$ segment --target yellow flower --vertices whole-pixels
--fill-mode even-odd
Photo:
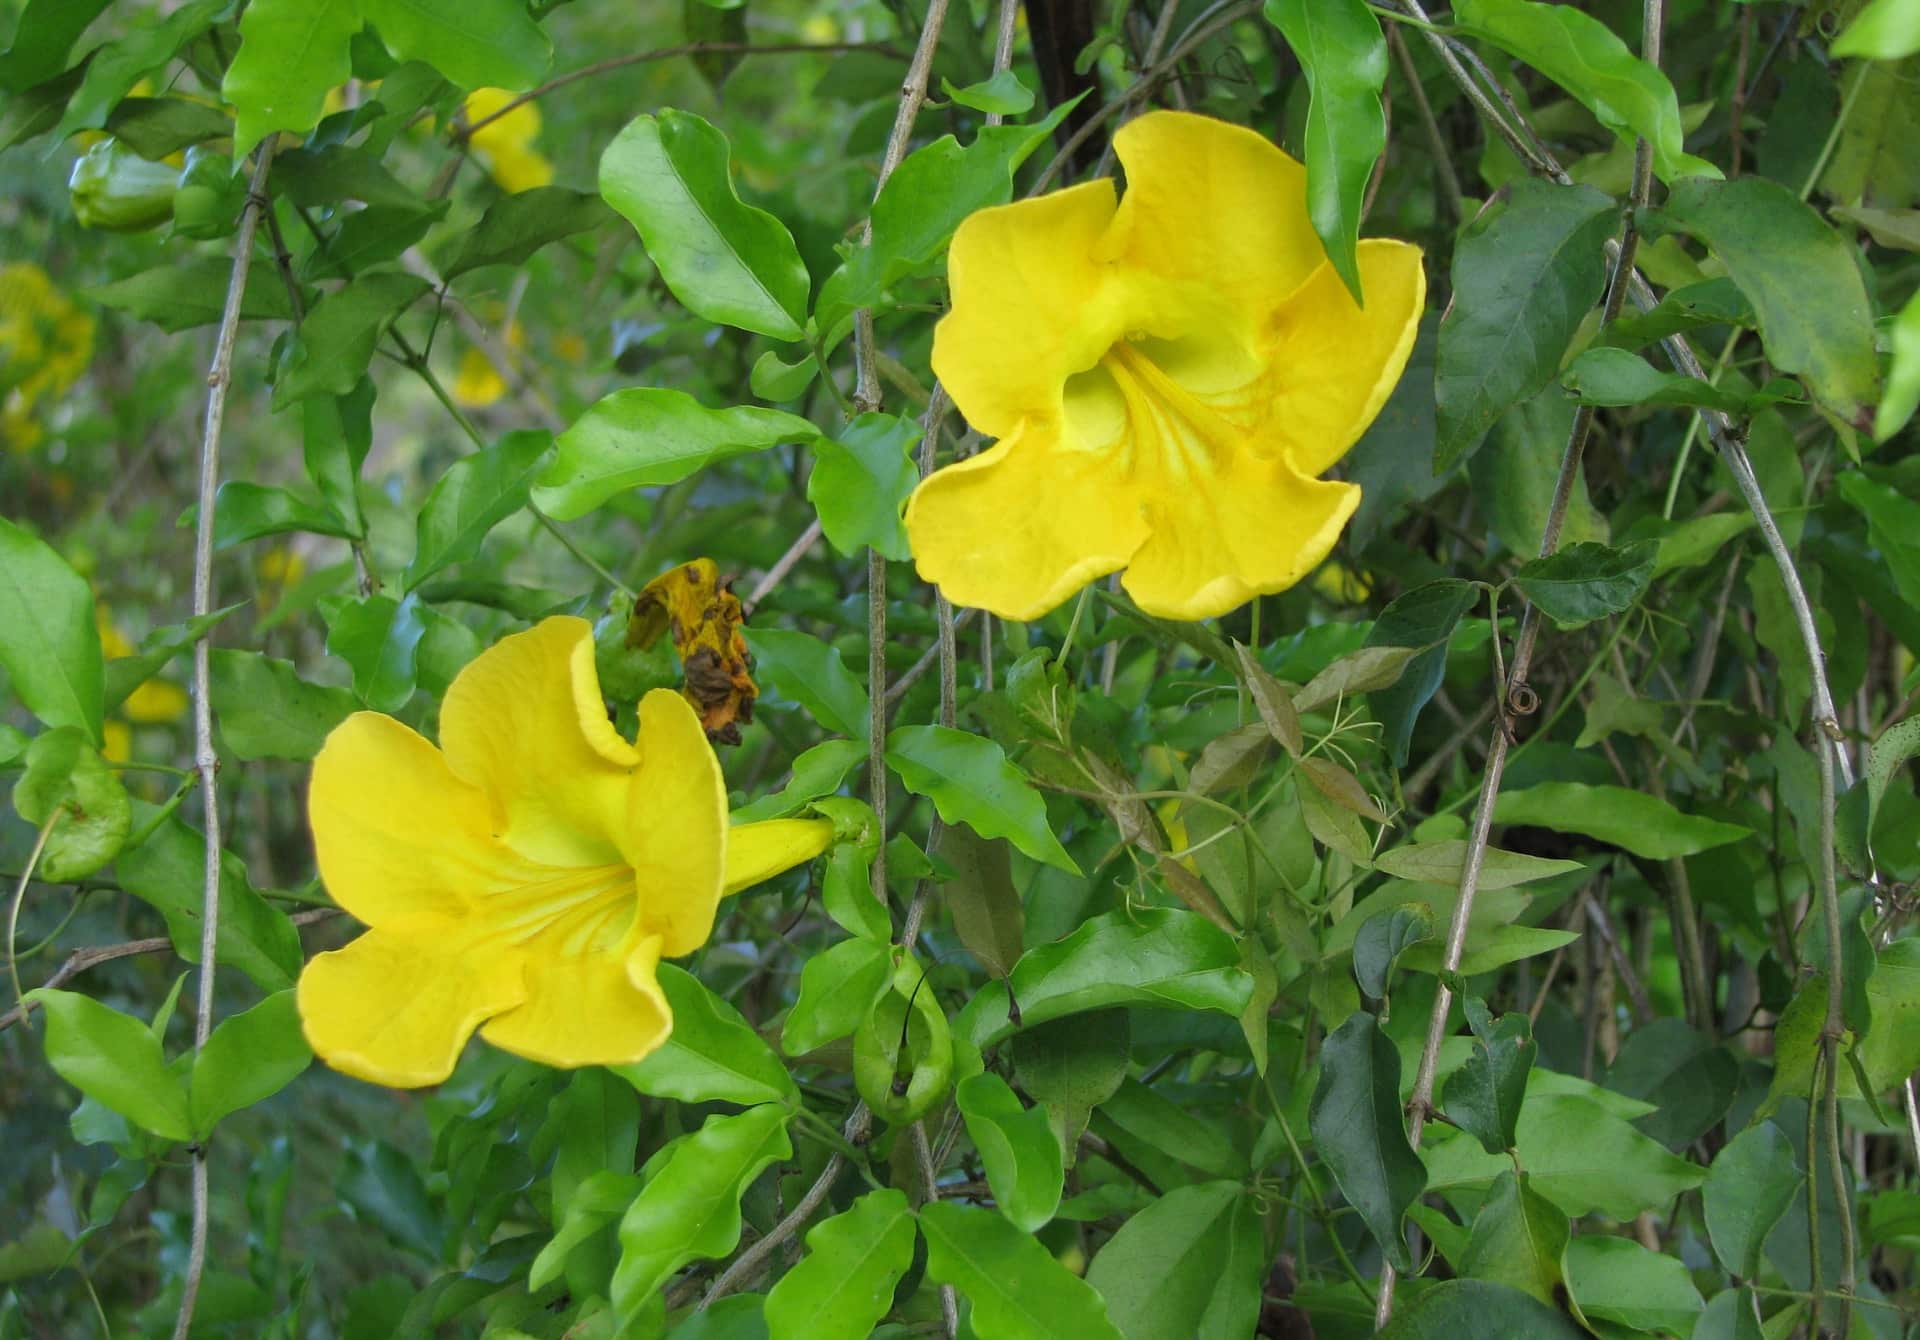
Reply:
[[[189,703],[185,691],[175,683],[156,677],[142,682],[121,703],[118,710],[126,722],[137,724],[165,724],[179,719],[186,713]],[[104,606],[96,603],[96,626],[105,659],[112,660],[134,655],[137,649],[119,629]],[[110,733],[106,755],[111,761],[124,762],[131,755],[123,754],[117,757],[112,753],[113,739]],[[123,725],[121,737],[123,745],[130,745],[130,734]]]
[[[665,1041],[673,1023],[655,974],[660,958],[689,954],[709,938],[720,898],[823,851],[832,834],[826,821],[781,820],[729,829],[719,766],[691,707],[676,693],[658,689],[641,699],[637,740],[629,743],[610,725],[596,675],[591,627],[581,618],[554,617],[496,644],[457,675],[441,706],[439,748],[390,716],[357,712],[333,731],[313,766],[308,810],[320,872],[333,898],[372,929],[344,948],[311,959],[298,982],[298,1004],[308,1042],[329,1065],[371,1082],[414,1087],[444,1080],[476,1027],[495,1046],[549,1065],[625,1064],[642,1059]]]
[[[473,131],[468,143],[500,187],[511,194],[550,184],[554,174],[550,161],[530,146],[540,131],[541,117],[536,103],[529,100]],[[518,96],[506,89],[482,88],[470,93],[462,107],[467,125],[473,125],[493,116]]]
[[[456,402],[466,407],[483,408],[500,400],[508,392],[508,384],[487,354],[476,346],[470,346],[463,352],[450,393]],[[518,321],[509,321],[504,344],[516,354],[523,349],[525,342],[524,331]]]
[[[918,569],[953,600],[1017,619],[1038,618],[1095,577],[1124,568],[1124,587],[1148,613],[1185,620],[1208,617],[1296,583],[1327,555],[1360,498],[1358,486],[1315,478],[1343,455],[1381,408],[1410,355],[1426,288],[1417,247],[1391,240],[1361,241],[1358,258],[1367,305],[1356,305],[1328,260],[1307,216],[1304,168],[1254,131],[1197,115],[1160,111],[1135,119],[1114,137],[1128,186],[1118,204],[1106,179],[971,215],[956,232],[949,255],[953,308],[936,329],[932,366],[969,422],[998,441],[991,449],[930,476],[912,495],[905,518]]]

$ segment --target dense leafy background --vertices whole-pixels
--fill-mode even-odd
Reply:
[[[1671,2],[1656,69],[1638,5],[1465,0],[1435,17],[1470,65],[1449,68],[1421,28],[1351,0],[1113,0],[1021,8],[1011,71],[994,73],[996,3],[954,0],[905,161],[876,205],[875,179],[926,8],[922,0],[621,4],[591,0],[6,0],[0,323],[0,846],[14,992],[68,974],[0,1035],[0,1337],[171,1334],[187,1269],[193,1142],[211,1159],[211,1245],[195,1336],[786,1337],[937,1334],[945,1285],[982,1339],[1365,1336],[1390,1262],[1399,1336],[1912,1334],[1920,1208],[1906,1078],[1920,1063],[1920,956],[1907,924],[1919,872],[1920,453],[1905,421],[1920,393],[1920,5]],[[1032,625],[961,624],[955,723],[942,723],[933,597],[903,561],[885,568],[886,830],[873,824],[868,758],[869,554],[906,559],[898,506],[916,476],[947,236],[971,209],[1105,170],[1113,116],[1173,104],[1256,126],[1309,162],[1315,225],[1345,275],[1356,235],[1401,236],[1426,248],[1431,307],[1404,382],[1341,469],[1367,497],[1335,556],[1311,581],[1204,626],[1159,623],[1102,589]],[[602,681],[618,707],[678,669],[622,645],[632,590],[702,555],[749,593],[817,519],[824,531],[751,612],[759,709],[723,758],[737,808],[834,817],[843,839],[823,861],[731,903],[711,945],[665,978],[679,1024],[673,1045],[637,1068],[560,1074],[475,1046],[447,1086],[401,1095],[308,1067],[287,992],[304,958],[352,934],[315,880],[302,806],[307,763],[334,722],[364,705],[430,730],[447,682],[492,639],[556,610],[602,620]],[[275,147],[226,408],[211,617],[188,621],[201,411],[252,146]],[[208,630],[225,828],[216,1033],[196,1059],[191,1026],[204,845],[192,782],[187,646]],[[1406,1120],[1490,750],[1506,760],[1418,1154]],[[1726,416],[1804,585],[1837,709],[1824,723],[1790,590],[1700,409]],[[723,1268],[819,1186],[813,1217],[690,1317]],[[881,408],[854,418],[852,312],[875,310]],[[1603,322],[1608,246],[1629,232],[1649,288]],[[1540,557],[1560,456],[1592,418],[1556,555]],[[1499,690],[1530,603],[1540,638],[1522,695]],[[909,1122],[922,1094],[940,1201],[927,1205]],[[931,897],[915,965],[890,945],[918,892]],[[851,1146],[843,1127],[861,1091],[894,1117]],[[1828,805],[1819,754],[1834,742],[1859,782]],[[940,462],[979,445],[955,415],[933,425]],[[1677,374],[1660,341],[1688,340],[1713,384]],[[475,120],[534,88],[537,110],[466,133]],[[1636,140],[1656,181],[1633,209]],[[865,892],[883,851],[889,906]]]

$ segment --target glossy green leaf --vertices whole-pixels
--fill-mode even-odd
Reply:
[[[1920,717],[1910,717],[1886,728],[1871,746],[1865,776],[1868,789],[1868,833],[1872,830],[1887,791],[1902,765],[1909,759],[1920,753]]]
[[[987,80],[957,88],[943,77],[940,86],[947,97],[958,104],[984,112],[1017,116],[1026,114],[1033,106],[1034,95],[1011,70],[1002,70]]]
[[[1920,4],[1913,0],[1872,0],[1854,16],[1832,45],[1831,54],[1835,57],[1856,57],[1884,61],[1899,60],[1920,51]]]
[[[1773,1123],[1763,1122],[1740,1132],[1715,1155],[1701,1192],[1705,1224],[1711,1244],[1723,1267],[1736,1276],[1750,1279],[1758,1273],[1767,1236],[1789,1210],[1804,1183],[1804,1174],[1796,1166],[1796,1154],[1790,1139]]]
[[[1851,1046],[1851,1059],[1859,1065],[1842,1067],[1838,1085],[1841,1096],[1858,1096],[1862,1074],[1876,1095],[1885,1093],[1920,1066],[1920,940],[1898,939],[1881,950],[1864,984],[1864,1008],[1849,1003],[1849,1022],[1856,1037]],[[1785,1100],[1807,1094],[1825,1021],[1826,975],[1816,974],[1806,980],[1783,1011],[1775,1027],[1775,1070],[1765,1098],[1757,1109],[1756,1118],[1771,1116]],[[1859,1018],[1870,1020],[1871,1031],[1860,1037],[1867,1027]]]
[[[357,529],[327,506],[313,504],[284,489],[232,479],[221,485],[215,501],[214,548],[223,550],[270,534],[309,533],[354,538]]]
[[[54,1071],[81,1092],[145,1130],[169,1140],[186,1140],[192,1136],[187,1090],[182,1078],[169,1067],[158,1040],[144,1022],[120,1013],[84,994],[43,988],[27,992],[26,1000],[39,1004],[47,1019],[46,1055]]]
[[[1239,1183],[1215,1180],[1173,1189],[1133,1216],[1101,1248],[1087,1271],[1087,1280],[1105,1300],[1121,1334],[1129,1340],[1188,1340],[1193,1336],[1220,1337],[1251,1335],[1259,1322],[1262,1283],[1268,1266],[1259,1214]]]
[[[1432,937],[1434,929],[1431,913],[1424,905],[1415,903],[1381,910],[1362,923],[1355,936],[1352,949],[1354,973],[1362,992],[1377,1001],[1387,996],[1394,964],[1403,950]]]
[[[767,349],[755,361],[749,379],[751,392],[759,399],[776,402],[787,402],[799,399],[812,384],[819,371],[819,364],[810,356],[791,364],[784,362],[776,350]]]
[[[942,827],[934,854],[954,870],[953,878],[942,883],[942,896],[962,944],[995,977],[1006,978],[1024,950],[1024,906],[1012,882],[1009,849],[1004,841],[983,839],[965,826]]]
[[[1384,738],[1396,767],[1404,767],[1408,761],[1412,732],[1421,712],[1437,691],[1446,670],[1447,646],[1461,618],[1480,600],[1478,590],[1460,579],[1441,579],[1418,586],[1391,601],[1366,636],[1367,648],[1418,648],[1415,656],[1405,661],[1399,675],[1386,686],[1370,690],[1369,705],[1384,727]],[[1309,700],[1312,683],[1296,700],[1296,705]]]
[[[1480,1000],[1470,997],[1465,1001],[1465,1011],[1474,1035],[1473,1049],[1465,1063],[1448,1077],[1441,1092],[1441,1107],[1450,1121],[1479,1141],[1488,1154],[1501,1154],[1512,1147],[1538,1048],[1531,1035],[1531,1023],[1525,1011],[1514,1011],[1493,1020]]]
[[[189,963],[199,963],[206,847],[203,834],[175,818],[161,823],[141,845],[121,852],[114,869],[122,889],[156,908],[164,920],[176,954]],[[221,852],[216,963],[242,972],[265,991],[277,992],[293,986],[304,959],[298,933],[285,913],[267,903],[248,881],[243,864],[231,852]],[[148,822],[152,806],[136,806],[135,822]]]
[[[761,1103],[786,1104],[797,1101],[798,1093],[784,1065],[735,1007],[706,988],[699,980],[674,965],[662,963],[657,976],[673,1018],[673,1030],[666,1043],[640,1063],[612,1068],[643,1094],[690,1103],[727,1102],[749,1107]]]
[[[1857,470],[1841,474],[1838,487],[1842,497],[1867,519],[1871,541],[1879,552],[1885,568],[1904,600],[1920,610],[1920,503]]]
[[[195,1057],[190,1074],[189,1092],[193,1131],[201,1139],[225,1116],[271,1097],[300,1075],[312,1061],[312,1052],[303,1035],[293,990],[277,992],[252,1008],[226,1018],[216,1025],[203,1048]]]
[[[306,315],[298,329],[294,353],[288,358],[274,392],[274,404],[278,409],[315,394],[346,395],[354,390],[366,373],[379,339],[395,319],[431,287],[426,280],[408,273],[384,272],[364,276],[321,299]]]
[[[528,1285],[539,1290],[562,1275],[569,1257],[585,1242],[628,1211],[645,1183],[635,1174],[604,1167],[587,1175],[556,1209],[556,1230],[554,1236],[542,1247],[529,1268]]]
[[[1378,1332],[1379,1340],[1515,1340],[1589,1340],[1589,1333],[1563,1311],[1547,1305],[1508,1285],[1478,1280],[1448,1280],[1427,1288],[1398,1307],[1390,1324]]]
[[[555,241],[597,228],[612,220],[613,214],[598,196],[557,186],[544,186],[504,196],[489,206],[480,219],[462,238],[458,250],[442,274],[449,281],[477,268],[500,264],[522,266],[535,252]]]
[[[667,1279],[689,1260],[724,1257],[736,1247],[741,1232],[740,1198],[763,1169],[793,1152],[786,1128],[789,1112],[782,1104],[767,1104],[732,1115],[710,1116],[699,1130],[679,1139],[626,1212],[618,1229],[622,1253],[611,1283],[612,1303],[624,1318],[636,1315]]]
[[[916,1233],[906,1196],[898,1189],[884,1188],[864,1194],[845,1211],[815,1225],[806,1235],[808,1254],[779,1279],[766,1298],[765,1314],[770,1340],[864,1340],[891,1307],[895,1286],[912,1261]]]
[[[1416,882],[1457,883],[1462,875],[1468,845],[1464,840],[1454,839],[1430,842],[1405,844],[1375,856],[1373,865],[1382,872]],[[1581,870],[1580,862],[1545,858],[1489,847],[1484,848],[1478,887],[1482,891],[1504,889]]]
[[[34,872],[43,882],[62,883],[82,879],[109,863],[120,851],[131,829],[131,806],[124,786],[80,728],[66,725],[38,735],[25,752],[25,770],[12,788],[12,805],[21,818],[38,829],[53,820]]]
[[[1325,1039],[1319,1058],[1320,1074],[1308,1115],[1316,1150],[1388,1259],[1405,1272],[1414,1268],[1400,1225],[1408,1207],[1420,1197],[1427,1184],[1427,1171],[1407,1140],[1399,1096],[1400,1057],[1392,1042],[1379,1030],[1376,1017],[1358,1010]]]
[[[84,298],[157,325],[169,334],[217,322],[222,316],[231,262],[217,257],[202,257],[147,269],[125,279],[81,289]],[[287,291],[270,262],[256,261],[250,265],[240,311],[241,320],[290,320],[293,313]]]
[[[1315,230],[1356,303],[1364,303],[1356,249],[1365,193],[1386,141],[1386,125],[1381,98],[1388,67],[1387,47],[1378,22],[1365,0],[1267,0],[1265,15],[1280,30],[1300,62],[1311,96],[1305,133],[1308,208]]]
[[[971,1302],[974,1333],[1002,1340],[1122,1340],[1101,1298],[1089,1284],[1070,1272],[1038,1241],[995,1212],[941,1200],[923,1207],[918,1218],[927,1246],[927,1276],[934,1281],[952,1285]]]
[[[21,703],[48,726],[77,726],[97,745],[102,739],[104,661],[95,621],[93,594],[88,584],[49,544],[0,516],[0,668],[4,668]]]
[[[112,0],[29,0],[18,15],[8,49],[0,58],[0,88],[14,93],[29,89],[61,74],[73,45]]]
[[[1745,415],[1766,406],[1800,398],[1796,383],[1779,378],[1757,392],[1744,393],[1728,390],[1701,379],[1660,370],[1626,349],[1596,346],[1576,358],[1562,376],[1562,383],[1581,403],[1604,406],[1645,405],[1693,407],[1715,409],[1731,415]]]
[[[305,134],[319,123],[328,91],[346,82],[352,74],[348,42],[364,23],[359,0],[254,0],[243,13],[239,27],[240,45],[223,79],[221,95],[236,110],[234,155],[238,158],[248,154],[258,142],[278,130]]]
[[[1891,359],[1885,392],[1876,413],[1873,432],[1875,442],[1885,442],[1909,422],[1920,405],[1920,293],[1916,293],[1904,306],[1890,327]]]
[[[372,711],[397,712],[412,697],[417,682],[417,651],[425,631],[423,609],[416,595],[400,600],[384,595],[373,595],[357,600],[342,600],[330,606],[322,604],[329,623],[327,651],[352,667],[354,692]]]
[[[890,560],[905,562],[911,557],[901,511],[920,477],[912,454],[922,435],[919,424],[900,416],[872,413],[860,415],[834,438],[818,437],[813,444],[815,462],[807,484],[807,497],[817,511],[826,537],[842,555],[857,556],[868,546]]]
[[[1678,1153],[1723,1120],[1741,1088],[1740,1064],[1731,1050],[1716,1044],[1679,1018],[1661,1018],[1642,1024],[1627,1035],[1606,1073],[1606,1086],[1654,1105],[1659,1110],[1635,1122],[1636,1127]]]
[[[500,87],[515,91],[527,90],[546,76],[554,54],[550,40],[528,13],[524,0],[358,0],[363,14],[398,59],[424,61],[460,88]]]
[[[1684,813],[1652,795],[1616,786],[1547,781],[1526,789],[1503,793],[1496,803],[1495,824],[1536,826],[1595,838],[1652,861],[1691,855],[1749,837],[1753,831],[1743,826]]]
[[[1567,1214],[1532,1190],[1524,1173],[1517,1177],[1510,1169],[1498,1177],[1473,1219],[1470,1238],[1457,1267],[1462,1277],[1506,1285],[1550,1306],[1556,1306],[1564,1290],[1563,1258],[1572,1232]]]
[[[159,161],[190,146],[209,140],[232,137],[235,123],[221,109],[179,97],[130,97],[122,100],[107,117],[106,131],[145,159]]]
[[[1044,1107],[1026,1108],[1005,1081],[990,1071],[963,1080],[955,1090],[955,1101],[980,1158],[1000,1212],[1021,1229],[1033,1233],[1052,1219],[1062,1194],[1064,1174],[1060,1144],[1049,1125]]]
[[[864,743],[868,735],[868,697],[865,689],[847,668],[837,649],[810,635],[787,629],[753,628],[747,635],[761,681],[803,708],[825,729]]]
[[[556,438],[557,454],[532,489],[533,502],[562,521],[585,515],[613,496],[635,488],[675,483],[718,461],[788,443],[811,442],[819,433],[809,421],[780,411],[745,405],[712,411],[682,391],[641,386],[606,395]]]
[[[625,1079],[599,1067],[577,1069],[549,1108],[549,1127],[555,1140],[551,1198],[556,1213],[566,1207],[592,1177],[603,1170],[629,1168],[633,1163],[642,1120],[642,1098]],[[624,1212],[625,1201],[617,1207]]]
[[[1200,1171],[1218,1177],[1241,1179],[1249,1173],[1247,1157],[1217,1123],[1210,1122],[1152,1086],[1128,1076],[1122,1080],[1112,1095],[1100,1103],[1101,1115],[1116,1130],[1131,1138],[1136,1145],[1163,1151],[1167,1156]]]
[[[1616,208],[1611,198],[1590,188],[1522,180],[1511,183],[1507,202],[1490,210],[1465,230],[1455,251],[1452,275],[1455,298],[1440,326],[1436,373],[1437,438],[1434,468],[1440,473],[1472,452],[1504,411],[1544,389],[1551,382],[1580,323],[1599,298],[1604,279],[1603,244],[1614,229]]]
[[[887,765],[898,774],[908,790],[933,800],[944,823],[964,822],[984,838],[1004,837],[1029,857],[1078,875],[1079,868],[1052,832],[1042,797],[993,740],[945,727],[928,725],[897,728],[888,735],[886,750]]]
[[[670,291],[690,310],[706,319],[788,341],[800,340],[806,323],[809,275],[790,234],[775,216],[743,203],[735,193],[730,174],[731,150],[722,132],[692,113],[671,110],[634,119],[606,149],[599,166],[602,197],[633,224]]]
[[[211,693],[217,726],[225,749],[240,760],[251,761],[266,758],[305,760],[316,756],[328,733],[359,705],[351,691],[302,681],[291,662],[265,657],[257,652],[215,648],[211,658]]]
[[[204,33],[231,9],[233,0],[190,0],[163,16],[155,15],[146,23],[131,26],[95,50],[85,66],[86,72],[53,133],[61,141],[74,131],[102,127],[112,110],[142,78],[168,64],[184,46]]]
[[[1599,1234],[1581,1234],[1567,1243],[1566,1260],[1567,1285],[1575,1304],[1590,1321],[1613,1322],[1639,1331],[1690,1335],[1704,1303],[1682,1259],[1656,1252],[1629,1238]]]
[[[302,455],[307,474],[326,506],[332,509],[353,535],[363,537],[367,526],[359,495],[360,472],[373,442],[371,418],[375,395],[373,381],[368,377],[346,396],[313,396],[301,404]]]
[[[1674,570],[1697,567],[1721,556],[1729,545],[1754,525],[1752,515],[1743,511],[1704,515],[1676,523],[1659,536],[1654,571],[1656,577]]]
[[[887,945],[869,938],[853,938],[808,957],[801,970],[799,994],[782,1027],[781,1046],[788,1055],[799,1056],[854,1033],[872,1003],[890,979],[892,965]]]
[[[433,487],[419,511],[415,555],[405,572],[404,589],[411,591],[431,575],[452,564],[468,561],[478,555],[482,541],[491,528],[525,508],[534,477],[544,466],[553,439],[543,431],[510,432],[494,444],[454,463]]]
[[[1789,188],[1757,175],[1724,182],[1692,180],[1676,184],[1659,212],[1666,222],[1707,245],[1752,304],[1769,361],[1784,372],[1800,375],[1819,399],[1848,421],[1879,398],[1878,364],[1873,349],[1872,310],[1851,246]]]
[[[1214,1010],[1237,1018],[1254,988],[1233,938],[1201,914],[1176,909],[1144,908],[1130,914],[1115,912],[1092,918],[1063,939],[1027,950],[1005,984],[993,983],[977,993],[955,1021],[956,1032],[982,1048],[1014,1031],[1008,1015],[1008,987],[1018,1004],[1022,1027],[1109,1006],[1137,1005]]]
[[[427,206],[411,203],[378,205],[350,213],[340,223],[326,246],[313,251],[300,274],[307,281],[335,278],[350,279],[371,267],[398,259],[425,236],[447,211],[444,203]]]
[[[1552,555],[1525,563],[1514,576],[1514,585],[1561,629],[1575,628],[1631,607],[1650,582],[1658,549],[1656,542],[1642,541],[1615,548],[1589,541],[1567,546]]]
[[[1652,146],[1654,174],[1669,184],[1682,176],[1721,176],[1713,164],[1684,153],[1682,119],[1675,89],[1657,66],[1637,58],[1605,22],[1574,7],[1523,0],[1461,0],[1454,8],[1454,23],[1467,34],[1483,38],[1538,69],[1592,111],[1599,120],[1624,140],[1643,138]]]
[[[739,824],[786,817],[802,810],[809,802],[837,791],[851,770],[867,758],[865,743],[856,740],[830,739],[804,751],[794,759],[789,780],[781,790],[733,811],[732,822]]]
[[[1599,344],[1633,348],[1705,326],[1724,325],[1752,326],[1755,320],[1752,307],[1738,286],[1724,276],[1687,285],[1665,294],[1653,308],[1643,312],[1631,312],[1613,321],[1602,333]]]

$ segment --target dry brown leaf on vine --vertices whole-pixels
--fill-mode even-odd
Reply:
[[[684,671],[683,695],[694,707],[709,738],[716,743],[740,744],[739,724],[750,722],[758,689],[750,675],[751,659],[742,630],[746,618],[741,603],[711,559],[701,558],[679,565],[654,579],[636,597],[628,625],[627,645],[645,650],[667,632]]]

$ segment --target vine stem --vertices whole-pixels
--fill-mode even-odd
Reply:
[[[238,326],[256,230],[267,203],[265,194],[274,145],[271,136],[258,147],[249,192],[238,222],[233,261],[209,371],[204,429],[198,465],[198,495],[191,610],[197,620],[212,610],[212,555],[220,444]],[[194,1035],[196,1061],[210,1036],[216,980],[222,840],[217,790],[218,755],[214,746],[210,685],[210,631],[202,633],[193,646],[195,768],[198,772],[203,805],[204,853],[199,974]],[[189,1258],[173,1340],[185,1340],[189,1332],[205,1267],[210,1207],[208,1163],[205,1141],[192,1144],[192,1220]]]

